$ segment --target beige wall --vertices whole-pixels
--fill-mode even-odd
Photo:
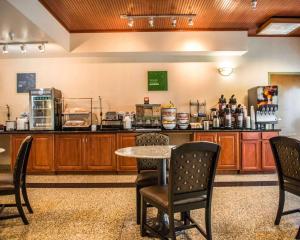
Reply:
[[[81,58],[54,58],[4,59],[0,60],[0,122],[5,121],[5,111],[3,107],[6,103],[11,105],[13,117],[24,111],[28,111],[28,94],[16,94],[16,72],[37,72],[37,87],[55,87],[62,90],[65,97],[92,97],[96,99],[100,95],[104,100],[104,110],[119,110],[128,111],[134,110],[135,103],[143,103],[143,96],[149,96],[152,103],[162,103],[172,100],[178,107],[180,111],[187,111],[189,99],[195,99],[206,100],[209,107],[216,103],[220,94],[224,93],[227,98],[234,92],[240,102],[246,103],[247,89],[254,86],[268,84],[268,72],[300,72],[300,38],[248,38],[248,53],[241,57],[231,58],[227,57],[215,62],[210,61],[206,62],[201,61],[197,62],[193,56],[193,62],[186,62],[178,56],[157,58],[152,55],[145,55],[117,58],[107,61],[102,58],[89,57]],[[168,70],[169,92],[147,92],[147,70]],[[216,69],[220,61],[231,62],[236,68],[234,74],[227,78],[221,77]]]

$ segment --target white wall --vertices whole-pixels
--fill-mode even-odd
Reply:
[[[28,111],[28,94],[16,94],[16,72],[37,72],[37,87],[55,87],[62,90],[65,97],[92,97],[96,99],[99,95],[103,97],[105,110],[134,110],[135,103],[143,103],[143,96],[149,96],[152,103],[163,103],[171,100],[177,105],[180,111],[188,111],[188,103],[190,99],[207,100],[209,107],[216,103],[220,94],[224,93],[228,99],[233,92],[241,103],[246,103],[247,89],[255,86],[268,84],[268,72],[300,72],[300,38],[248,38],[248,53],[240,57],[231,58],[225,57],[216,62],[207,62],[192,60],[195,62],[177,62],[182,58],[178,56],[163,58],[161,62],[153,56],[142,55],[129,58],[123,57],[113,61],[106,61],[102,58],[89,57],[81,58],[40,58],[4,59],[0,60],[0,123],[5,120],[5,110],[3,106],[7,104],[11,105],[13,118],[23,111]],[[147,92],[147,70],[168,70],[169,92]],[[220,61],[231,62],[236,68],[234,74],[227,78],[221,77],[216,70]],[[169,58],[177,58],[172,60]]]

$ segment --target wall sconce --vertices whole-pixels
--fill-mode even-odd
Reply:
[[[218,73],[219,71],[220,75],[225,76],[230,76],[233,72],[234,69],[231,67],[222,67],[218,68]]]

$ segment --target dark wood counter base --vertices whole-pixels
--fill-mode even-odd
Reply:
[[[11,166],[13,166],[19,146],[23,139],[29,134],[33,136],[33,144],[29,159],[28,172],[32,174],[87,173],[114,173],[119,174],[136,172],[136,159],[117,156],[114,153],[116,149],[133,146],[135,145],[135,136],[141,133],[136,131],[96,132],[65,132],[57,131],[41,132],[28,131],[24,132],[10,132],[0,133],[10,135],[11,143]],[[178,138],[186,134],[182,141],[209,141],[217,143],[221,145],[221,153],[218,166],[218,173],[258,172],[261,173],[266,172],[275,171],[275,165],[271,150],[269,143],[270,138],[278,135],[279,130],[257,131],[232,130],[194,131],[172,130],[174,131],[162,131],[171,137]]]

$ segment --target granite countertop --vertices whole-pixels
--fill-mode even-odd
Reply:
[[[163,159],[170,158],[171,154],[171,149],[176,146],[174,145],[169,145],[165,146],[139,146],[122,148],[115,151],[115,154],[120,156],[127,157],[143,158],[150,159]]]
[[[183,133],[204,132],[273,132],[275,131],[278,132],[282,130],[278,129],[267,130],[263,130],[255,129],[257,130],[245,129],[212,129],[208,130],[198,129],[188,129],[184,130],[176,129],[170,130],[162,129],[153,131],[152,129],[146,130],[138,130],[134,129],[128,130],[121,130],[123,129],[118,130],[114,129],[110,130],[108,129],[104,129],[106,130],[92,131],[85,130],[83,131],[73,131],[69,130],[65,131],[61,130],[30,130],[26,131],[22,130],[18,131],[17,130],[13,131],[4,131],[0,132],[0,134],[74,134],[79,133],[77,134],[100,133],[134,133],[153,132],[174,133]]]

